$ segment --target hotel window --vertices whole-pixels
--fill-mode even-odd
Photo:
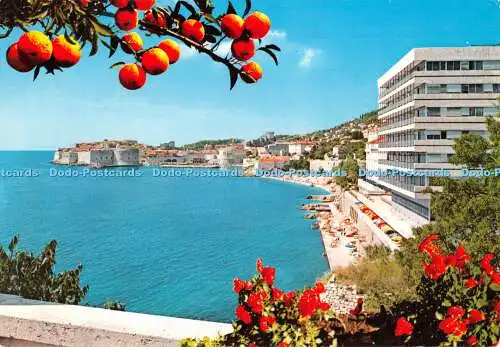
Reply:
[[[459,84],[448,84],[450,85],[446,85],[445,90],[446,92],[451,93],[460,93],[461,91],[461,85]]]
[[[481,61],[470,61],[469,64],[469,69],[472,70],[483,70],[483,62]]]
[[[427,109],[427,115],[430,117],[436,117],[440,116],[440,111],[441,111],[439,107],[430,107],[428,108]]]
[[[486,70],[500,70],[500,61],[484,61],[483,64],[483,69]]]
[[[492,87],[492,91],[495,93],[500,93],[500,84],[493,84]]]
[[[470,84],[469,87],[469,93],[482,93],[483,91],[483,85],[481,84]]]
[[[484,109],[481,107],[473,107],[469,108],[469,116],[477,116],[479,117],[484,115]]]
[[[462,93],[469,93],[469,85],[463,84],[465,85],[462,85],[461,90],[462,88]]]
[[[460,61],[450,61],[446,62],[446,69],[449,70],[460,70],[460,65],[461,67]]]

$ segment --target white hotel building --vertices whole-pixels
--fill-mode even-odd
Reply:
[[[458,48],[417,48],[410,51],[383,75],[378,80],[378,101],[379,105],[378,160],[370,164],[369,170],[379,169],[384,170],[393,169],[417,171],[421,170],[458,169],[447,162],[454,152],[452,146],[456,138],[465,133],[476,134],[487,137],[485,120],[487,116],[496,114],[496,99],[500,94],[500,46],[473,46]],[[422,192],[429,184],[429,178],[420,176],[405,177],[397,176],[367,178],[392,194],[392,209],[408,219],[420,224],[430,220],[430,195]]]

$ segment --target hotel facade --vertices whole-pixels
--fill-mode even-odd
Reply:
[[[466,133],[487,137],[486,118],[496,114],[497,97],[500,96],[500,46],[473,46],[458,48],[415,48],[409,52],[383,75],[378,80],[379,125],[376,160],[367,161],[367,170],[378,170],[383,171],[396,169],[402,172],[411,171],[418,174],[423,171],[444,169],[451,170],[452,175],[458,173],[460,168],[449,163],[450,157],[454,154],[453,145],[455,139]],[[373,183],[392,194],[392,207],[394,211],[417,224],[424,224],[431,220],[430,205],[430,195],[423,192],[430,185],[428,176],[423,175],[391,175],[366,178],[369,183]]]

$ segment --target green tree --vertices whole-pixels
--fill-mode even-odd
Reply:
[[[356,160],[349,158],[343,161],[339,167],[339,168],[345,171],[346,175],[344,176],[340,176],[336,177],[336,183],[344,189],[357,189],[357,183],[358,179],[359,167]]]
[[[484,167],[490,160],[490,154],[487,152],[490,147],[490,142],[478,134],[464,134],[457,139],[456,139],[453,146],[455,153],[451,158],[450,163],[458,165],[463,165],[469,168],[473,168]]]
[[[82,265],[78,265],[75,269],[67,270],[61,273],[55,273],[54,269],[56,261],[56,254],[57,242],[54,240],[49,242],[43,249],[40,255],[36,255],[30,252],[22,250],[17,250],[19,237],[15,236],[9,244],[6,252],[0,244],[0,292],[20,296],[24,298],[38,300],[68,304],[79,304],[88,292],[88,286],[80,286],[80,276],[83,269]]]

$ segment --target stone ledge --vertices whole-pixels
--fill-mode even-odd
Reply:
[[[226,334],[232,330],[232,326],[228,324],[195,320],[117,311],[81,306],[53,304],[23,299],[11,296],[0,295],[0,337],[16,340],[23,340],[35,343],[63,346],[112,346],[116,347],[129,346],[175,346],[182,339],[188,337],[201,338],[205,336],[214,337],[219,333]]]

